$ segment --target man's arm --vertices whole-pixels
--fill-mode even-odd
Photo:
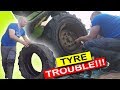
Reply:
[[[79,38],[74,41],[78,43],[80,43],[78,42],[91,40],[97,38],[97,34],[98,35],[100,30],[100,26],[98,25],[91,27],[89,35],[79,37]]]
[[[25,46],[28,47],[28,44],[22,40],[18,38],[15,34],[15,30],[11,29],[9,29],[9,34],[10,38],[16,41],[17,42],[19,42]]]

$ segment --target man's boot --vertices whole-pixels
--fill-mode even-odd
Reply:
[[[7,62],[4,62],[2,59],[2,65],[4,70],[5,76],[6,79],[7,77]]]
[[[12,79],[13,74],[14,64],[13,62],[8,62],[7,65],[7,77],[8,79]]]

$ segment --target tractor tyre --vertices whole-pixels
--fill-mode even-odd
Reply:
[[[44,79],[44,75],[43,71],[46,70],[50,69],[55,67],[55,59],[52,51],[47,47],[43,45],[39,44],[32,44],[28,47],[23,47],[21,51],[20,52],[19,59],[18,57],[19,61],[19,64],[18,62],[20,73],[21,71],[21,75],[26,79]],[[33,53],[37,54],[39,57],[42,63],[42,68],[41,72],[36,71],[33,67],[31,62],[31,58],[33,54]]]
[[[78,53],[82,52],[82,47],[81,49],[82,44],[81,43],[77,45],[75,44],[74,43],[75,39],[76,39],[81,36],[87,35],[87,32],[84,26],[81,22],[80,19],[79,19],[74,15],[72,15],[68,13],[62,13],[58,15],[53,17],[48,23],[45,27],[43,33],[41,37],[39,37],[38,42],[39,40],[45,43],[51,47],[56,56],[56,57],[68,55],[76,53]]]

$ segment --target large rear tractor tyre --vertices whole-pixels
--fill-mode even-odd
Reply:
[[[65,56],[67,55],[83,52],[82,47],[82,43],[78,44],[79,45],[75,44],[74,43],[75,39],[76,39],[81,36],[87,35],[87,30],[86,30],[84,25],[82,23],[80,19],[79,19],[74,15],[72,15],[68,13],[62,13],[58,15],[53,17],[49,22],[44,29],[44,31],[41,37],[38,38],[38,41],[42,41],[43,42],[47,44],[45,45],[49,45],[49,46],[55,54],[55,57]],[[61,79],[80,79],[83,77],[80,77],[80,73],[72,75],[69,75],[61,77]]]
[[[44,31],[42,35],[38,40],[43,40],[41,41],[48,44],[46,45],[50,45],[50,46],[54,52],[56,56],[56,57],[68,55],[80,52],[82,52],[81,43],[77,45],[75,44],[74,43],[75,39],[76,39],[81,36],[87,35],[87,32],[84,26],[81,22],[80,19],[79,19],[75,16],[68,13],[62,13],[58,15],[53,17],[51,21],[49,21],[49,22],[44,29]]]

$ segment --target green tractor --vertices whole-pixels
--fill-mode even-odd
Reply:
[[[76,17],[76,16],[69,13],[70,12],[62,11],[13,11],[13,13],[17,19],[20,16],[25,16],[28,20],[29,22],[27,26],[25,27],[27,32],[27,35],[30,39],[31,40],[38,43],[38,42],[43,44],[50,48],[49,52],[51,50],[55,56],[56,57],[58,57],[82,52],[82,43],[81,43],[78,45],[74,44],[75,39],[76,39],[81,36],[87,35],[87,30],[86,30],[84,25],[81,21],[81,20]],[[24,62],[25,60],[22,60],[21,59],[23,59],[21,55],[23,55],[24,54],[20,54],[20,59],[20,61],[24,61],[23,62],[20,62],[22,75],[26,78],[37,77],[38,77],[40,73],[37,73],[37,72],[33,70],[32,66],[28,65],[27,66],[22,66],[25,64],[23,64]],[[51,18],[49,22],[44,25],[41,24],[49,19],[50,16]],[[31,51],[23,50],[22,49],[21,53],[25,52],[28,53]],[[46,56],[53,56],[50,53]],[[55,57],[53,61],[50,62],[55,63]],[[45,51],[46,53],[44,54],[47,54],[47,52]],[[26,68],[27,67],[29,70],[26,69]],[[75,73],[74,77],[76,75]],[[24,57],[25,59],[25,54]],[[56,66],[51,66],[54,67]],[[30,55],[32,55],[31,53]],[[26,60],[28,61],[30,60]],[[23,69],[24,67],[25,69]],[[26,70],[28,71],[24,71]],[[42,47],[43,49],[43,46]]]

